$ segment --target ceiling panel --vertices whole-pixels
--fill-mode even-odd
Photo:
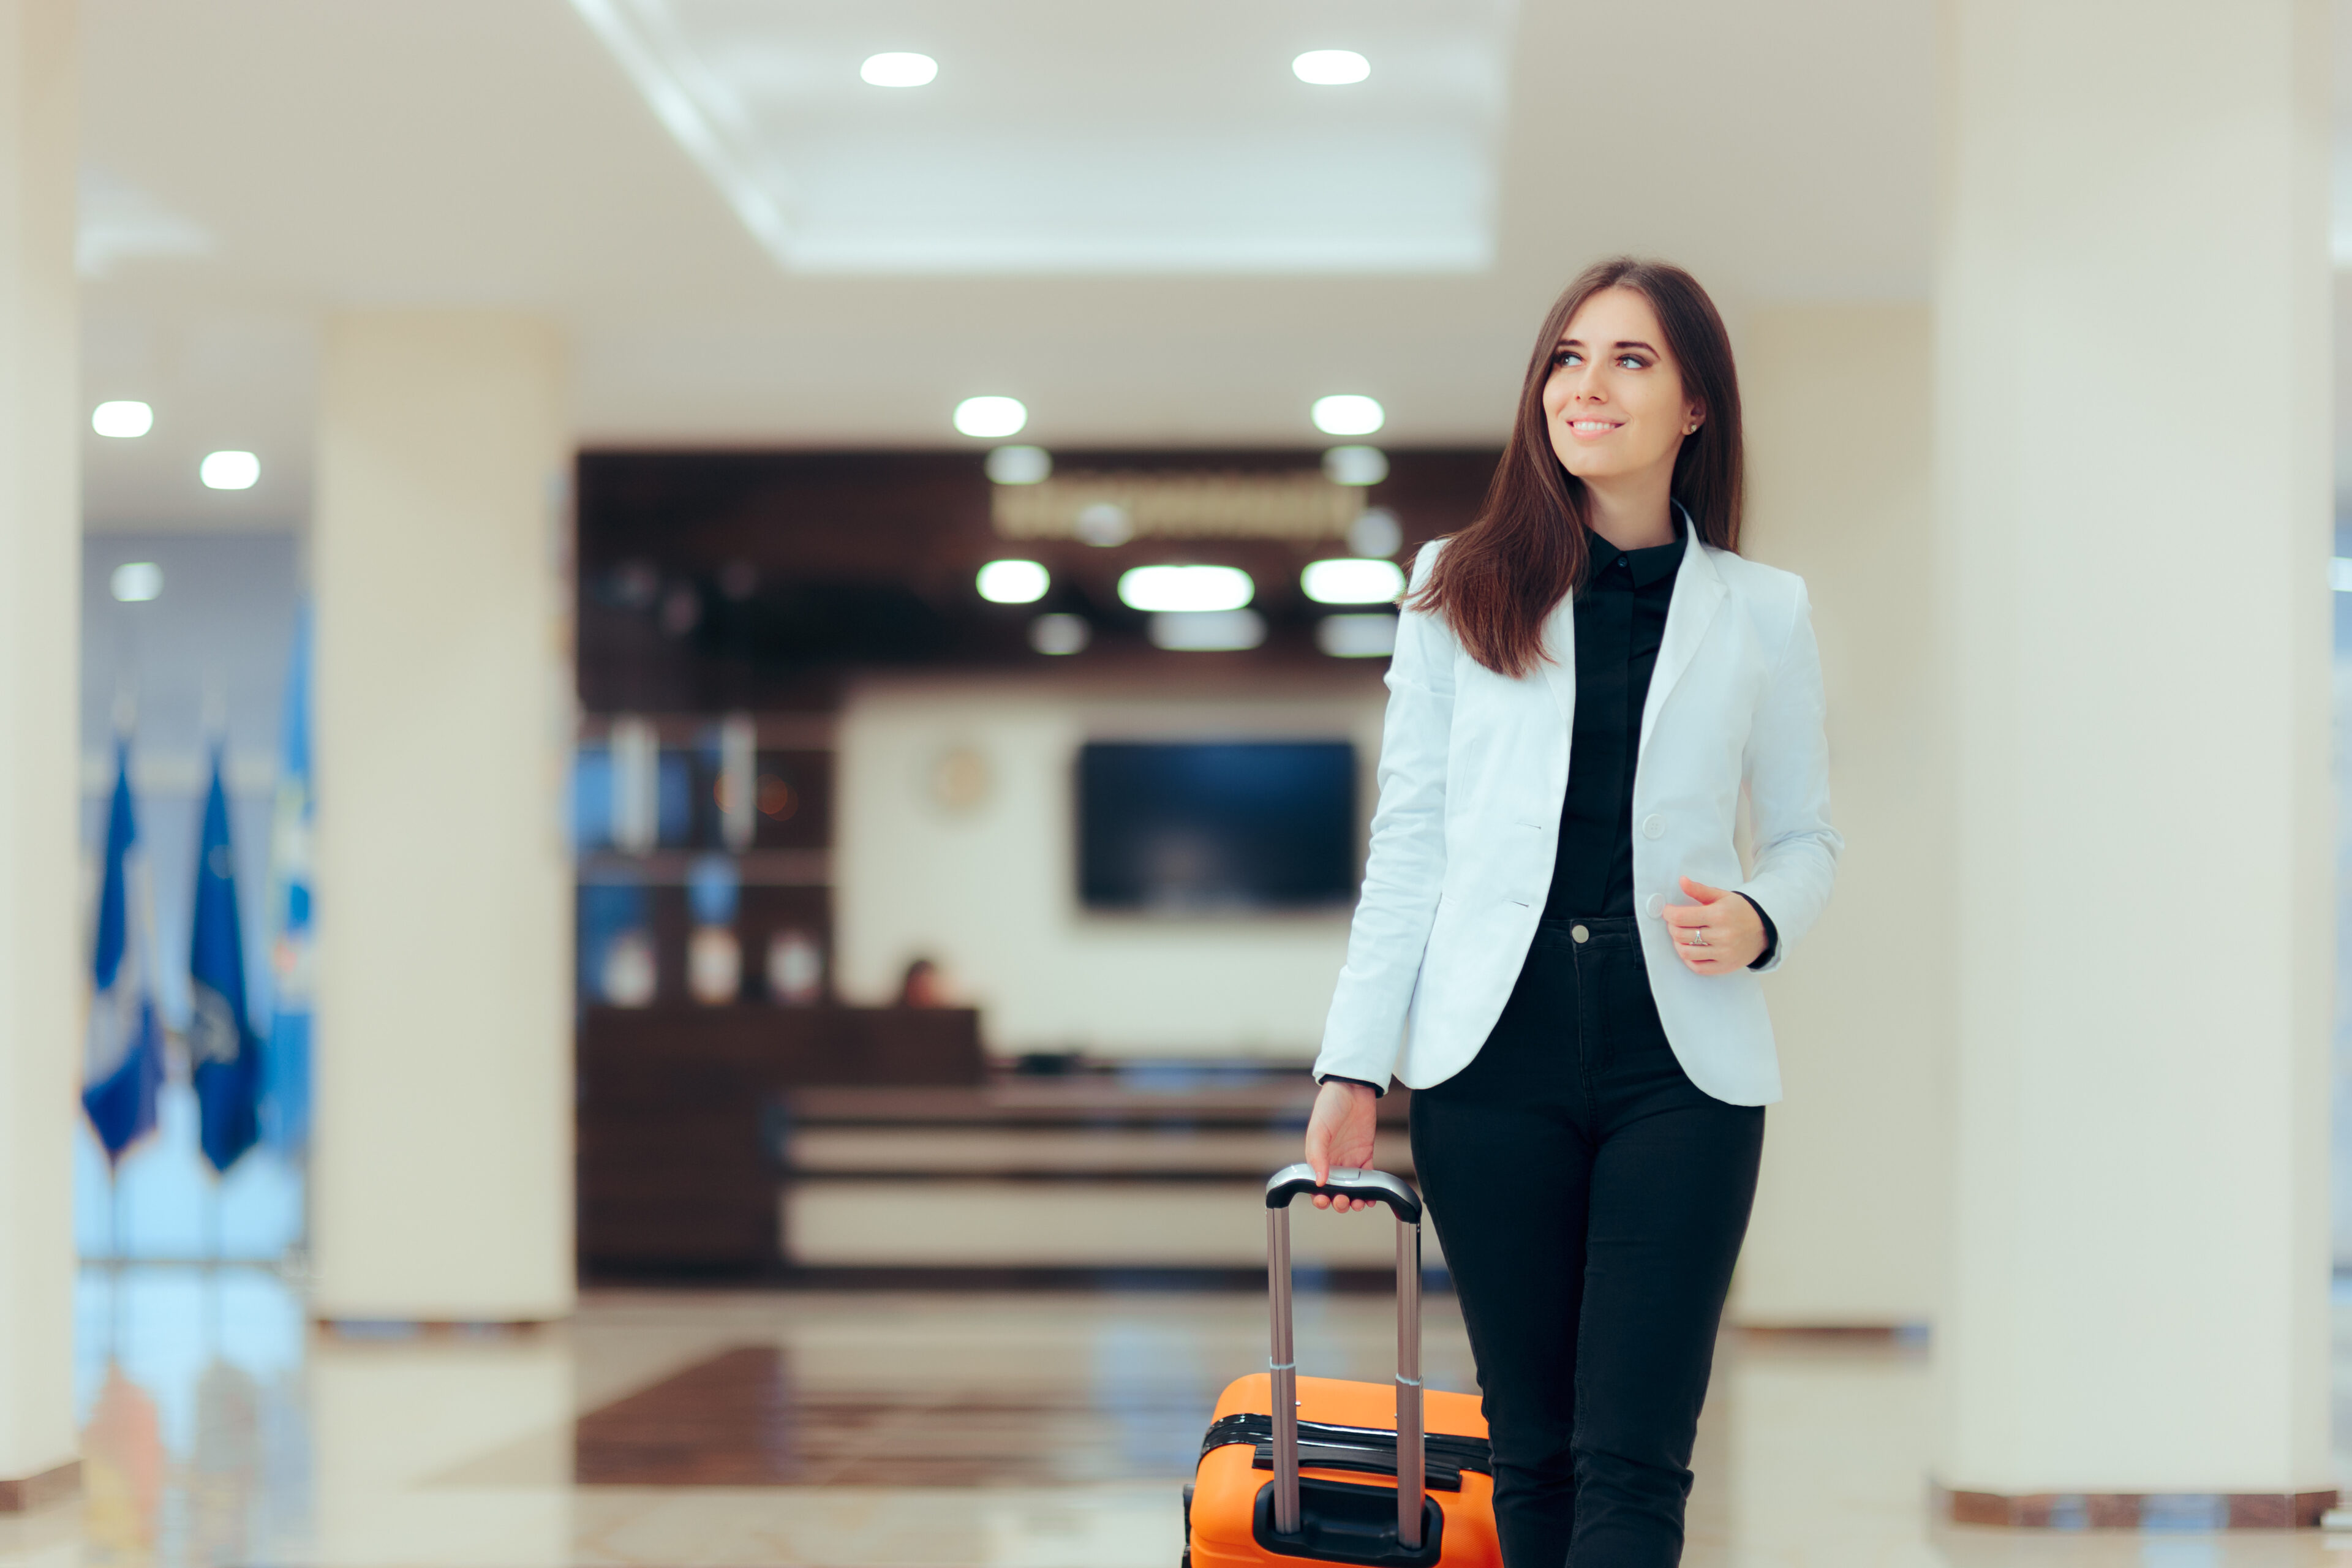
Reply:
[[[794,271],[909,273],[1476,271],[1492,260],[1496,147],[1506,117],[1514,0],[1361,0],[1342,11],[1242,0],[1195,0],[1184,6],[1093,5],[1039,0],[981,7],[942,2],[843,5],[814,0],[572,0],[663,120],[779,262]],[[1308,86],[1289,65],[1308,48],[1349,48],[1371,61],[1370,79],[1351,86]],[[939,60],[938,79],[916,88],[871,87],[859,79],[866,56],[900,49]]]

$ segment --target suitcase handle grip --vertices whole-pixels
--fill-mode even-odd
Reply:
[[[1422,1217],[1422,1202],[1411,1186],[1394,1175],[1375,1170],[1339,1167],[1331,1169],[1328,1183],[1318,1184],[1312,1165],[1301,1162],[1284,1168],[1267,1181],[1265,1204],[1268,1209],[1286,1209],[1296,1196],[1311,1195],[1353,1198],[1386,1204],[1402,1224],[1418,1225]]]

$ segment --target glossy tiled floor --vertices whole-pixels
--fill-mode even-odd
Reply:
[[[600,1294],[563,1328],[530,1333],[318,1336],[306,1330],[298,1295],[262,1270],[156,1268],[94,1272],[85,1279],[79,1373],[89,1484],[81,1500],[0,1523],[0,1564],[283,1564],[341,1568],[538,1568],[541,1565],[1018,1565],[1022,1568],[1173,1568],[1180,1550],[1177,1498],[1217,1387],[1263,1357],[1264,1308],[1248,1295]],[[1928,1368],[1916,1348],[1728,1337],[1703,1436],[1687,1563],[1759,1568],[2249,1568],[2352,1562],[2317,1536],[2032,1535],[1932,1528],[1925,1514]],[[1306,1297],[1300,1304],[1301,1358],[1308,1372],[1384,1376],[1394,1341],[1385,1299]],[[1432,1298],[1425,1373],[1436,1386],[1469,1387],[1468,1361],[1450,1300]]]

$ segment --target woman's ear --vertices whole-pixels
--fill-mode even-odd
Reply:
[[[1695,401],[1688,405],[1685,422],[1685,435],[1696,434],[1705,421],[1706,413],[1705,405],[1701,403]]]

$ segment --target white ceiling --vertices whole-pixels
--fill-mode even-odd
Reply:
[[[89,203],[86,397],[140,396],[157,405],[156,431],[137,442],[90,441],[88,506],[97,526],[289,521],[304,512],[318,324],[334,310],[415,305],[527,309],[567,327],[583,441],[948,445],[952,404],[972,393],[1011,393],[1032,408],[1031,438],[1052,444],[1312,443],[1311,398],[1343,390],[1381,397],[1393,444],[1498,439],[1535,319],[1568,275],[1598,254],[1633,248],[1691,265],[1732,312],[1773,299],[1924,298],[1928,285],[1933,159],[1932,0],[1543,1],[1512,14],[1508,0],[1210,0],[1160,9],[1025,0],[982,10],[924,0],[615,0],[715,75],[708,104],[740,108],[729,145],[788,218],[779,258],[568,0],[84,0],[84,159]],[[1314,89],[1289,78],[1288,58],[1304,47],[1357,47],[1374,63],[1362,87]],[[911,47],[940,58],[938,83],[897,92],[856,81],[865,53]],[[260,452],[265,478],[253,492],[216,496],[194,485],[194,458],[216,445]]]
[[[1310,0],[1191,0],[1186,5],[1073,5],[1066,0],[1008,0],[984,8],[942,0],[845,7],[824,0],[572,0],[666,124],[779,262],[793,272],[866,273],[1476,272],[1491,262],[1495,160],[1507,102],[1514,0],[1349,0],[1344,10]],[[1290,70],[1294,56],[1335,42],[1381,62],[1370,79],[1353,87],[1307,86]],[[860,80],[859,63],[887,45],[949,62],[943,75],[919,89],[878,89]]]

